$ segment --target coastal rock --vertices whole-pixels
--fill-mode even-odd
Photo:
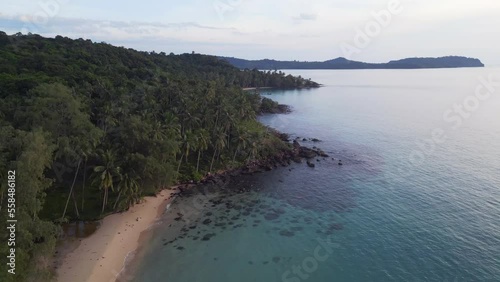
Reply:
[[[201,193],[205,196],[206,190],[202,187],[209,187],[215,189],[227,190],[230,194],[239,194],[260,189],[257,187],[244,187],[232,185],[225,185],[234,177],[241,175],[251,175],[272,170],[281,166],[285,167],[291,165],[293,162],[298,163],[302,163],[304,159],[308,159],[307,165],[313,169],[316,165],[310,162],[320,156],[324,158],[329,156],[320,149],[316,147],[313,149],[300,145],[298,141],[301,138],[296,138],[293,142],[292,146],[286,148],[282,148],[273,153],[269,158],[254,160],[249,162],[243,167],[238,168],[216,173],[208,173],[204,178],[199,181],[200,184],[185,184],[178,187],[180,197],[189,197],[196,194]],[[275,130],[270,129],[273,134],[282,140],[291,138],[287,134],[283,134]],[[216,207],[220,203],[210,202],[212,207]],[[184,220],[180,215],[174,220],[179,221]],[[301,140],[314,140],[304,138]],[[232,207],[226,207],[229,209]]]
[[[305,158],[309,159],[313,158],[317,156],[317,153],[313,150],[306,147],[300,147],[300,149],[299,156]]]
[[[300,143],[296,140],[294,140],[293,143],[293,147],[298,149],[299,148],[301,147]]]
[[[276,132],[276,134],[280,139],[281,140],[287,142],[291,141],[290,140],[290,136],[288,134],[279,132]]]
[[[207,234],[202,237],[202,241],[208,241],[213,237],[216,235],[214,233],[210,233],[208,234]]]
[[[328,158],[329,156],[329,155],[322,151],[320,151],[319,154],[321,157]]]

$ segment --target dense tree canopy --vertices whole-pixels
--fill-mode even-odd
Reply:
[[[179,181],[198,180],[207,173],[239,166],[247,161],[266,157],[288,146],[257,121],[255,116],[271,104],[257,94],[243,92],[242,87],[302,87],[311,81],[275,72],[242,71],[215,57],[195,54],[172,55],[142,52],[81,39],[75,40],[58,36],[51,40],[37,35],[7,35],[0,31],[0,220],[6,221],[7,183],[7,170],[17,170],[17,217],[20,223],[18,229],[17,268],[25,270],[16,279],[41,281],[50,276],[46,259],[53,253],[58,223],[78,219],[95,219],[108,213],[125,209],[142,197]],[[1,272],[0,281],[13,281],[14,277]],[[7,246],[2,244],[0,250],[2,259],[6,257]],[[2,243],[9,234],[3,228],[0,232]]]

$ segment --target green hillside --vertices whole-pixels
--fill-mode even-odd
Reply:
[[[289,147],[255,119],[260,110],[261,98],[257,93],[244,93],[242,87],[271,87],[290,88],[317,87],[317,83],[281,73],[252,70],[242,71],[215,57],[196,54],[171,55],[144,52],[83,40],[74,40],[58,36],[54,39],[31,35],[7,35],[0,31],[0,184],[1,221],[6,222],[9,194],[6,171],[16,171],[16,192],[15,196],[17,227],[16,257],[17,279],[44,281],[51,277],[48,260],[53,255],[59,222],[80,219],[94,219],[110,213],[126,209],[144,195],[149,195],[176,182],[200,179],[209,172],[237,167],[249,161],[266,158]],[[8,251],[6,243],[0,246],[0,256],[5,259]],[[12,277],[1,271],[0,281],[11,281]],[[0,234],[3,241],[8,238],[7,230],[3,228]]]

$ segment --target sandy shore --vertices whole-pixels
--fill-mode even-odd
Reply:
[[[78,247],[71,251],[62,259],[62,263],[57,269],[57,281],[64,282],[82,282],[86,281],[99,282],[110,282],[115,281],[119,273],[123,270],[124,266],[125,260],[130,253],[136,250],[139,245],[140,235],[156,222],[156,219],[162,214],[167,204],[171,202],[170,193],[175,192],[172,190],[164,190],[155,197],[146,197],[142,203],[136,205],[126,212],[119,214],[114,214],[104,218],[100,228],[93,234],[87,238],[82,239]]]

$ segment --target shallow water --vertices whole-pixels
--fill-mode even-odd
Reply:
[[[456,103],[461,103],[474,92],[480,82],[479,78],[493,73],[500,77],[500,69],[480,69],[422,70],[292,71],[293,74],[310,77],[326,86],[319,89],[294,91],[267,91],[271,98],[293,107],[294,112],[288,115],[276,115],[261,117],[262,122],[300,138],[320,138],[322,143],[300,142],[310,147],[317,146],[330,154],[330,158],[315,160],[316,168],[310,168],[304,163],[253,176],[243,176],[232,180],[225,188],[252,187],[255,192],[226,194],[207,190],[191,198],[178,198],[165,216],[165,223],[154,230],[148,243],[142,250],[132,281],[222,282],[233,281],[500,281],[500,96],[500,86],[469,115],[458,128],[443,119],[443,114]],[[429,142],[437,129],[447,138],[438,144]],[[344,165],[337,165],[340,158]]]

